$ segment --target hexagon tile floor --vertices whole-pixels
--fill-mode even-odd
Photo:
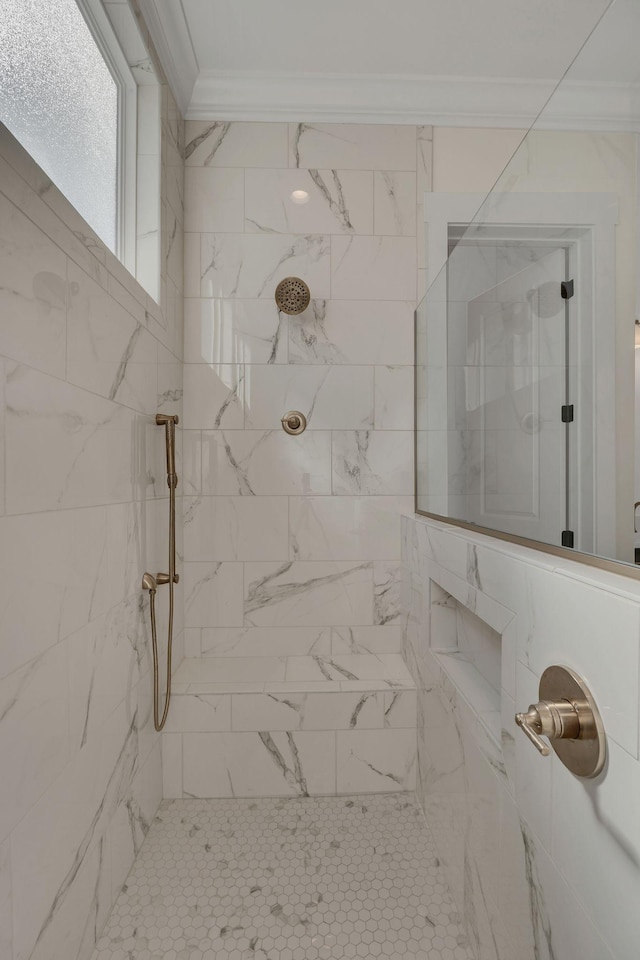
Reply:
[[[412,795],[243,800],[180,800],[164,801],[94,952],[93,960],[319,960],[323,958],[380,958],[384,960],[472,960],[473,955],[462,932],[422,812]]]

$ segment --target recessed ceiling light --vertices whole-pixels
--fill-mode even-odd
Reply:
[[[291,198],[294,203],[299,204],[304,204],[308,202],[310,198],[309,192],[300,189],[298,190],[294,190],[291,194]]]

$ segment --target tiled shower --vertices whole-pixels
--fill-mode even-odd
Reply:
[[[167,83],[161,84],[160,305],[130,276],[4,127],[0,135],[0,615],[4,644],[0,672],[0,960],[289,960],[384,957],[400,960],[635,960],[639,864],[638,693],[640,604],[629,580],[414,516],[414,310],[427,285],[424,193],[486,191],[520,138],[522,131],[362,123],[183,121]],[[513,712],[536,699],[540,672],[557,658],[582,664],[606,707],[609,759],[604,789],[584,787],[553,759],[542,762],[514,726]],[[168,495],[163,443],[155,413],[178,415],[178,572],[172,699],[166,728],[154,731],[148,597],[140,591],[142,572],[166,568]],[[300,317],[277,311],[275,285],[292,274],[310,285],[311,305]],[[309,424],[300,436],[287,436],[280,421],[289,410],[301,410]],[[166,598],[159,592],[161,658],[166,651]],[[158,75],[164,76],[141,18],[144,43]]]
[[[399,597],[400,515],[413,509],[413,309],[416,293],[416,203],[418,174],[424,187],[430,175],[431,129],[411,127],[186,122],[185,213],[184,520],[185,659],[176,676],[175,705],[163,743],[166,796],[290,795],[293,783],[315,795],[413,788],[415,777],[415,687],[402,661]],[[300,317],[277,311],[274,288],[287,275],[299,275],[310,285],[311,305]],[[301,436],[287,436],[279,421],[290,408],[302,411],[309,424]],[[295,190],[304,192],[302,205],[290,198]]]

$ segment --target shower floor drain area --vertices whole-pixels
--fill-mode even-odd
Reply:
[[[411,794],[343,797],[239,800],[176,800],[163,803],[99,941],[92,960],[315,960],[319,958],[386,958],[396,960],[470,960],[473,956],[461,931],[423,814]]]

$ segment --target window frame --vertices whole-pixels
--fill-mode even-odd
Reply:
[[[138,86],[101,0],[75,0],[77,5],[112,76],[117,89],[117,137],[115,234],[116,248],[113,253],[136,278],[136,228],[137,138],[137,108]]]

